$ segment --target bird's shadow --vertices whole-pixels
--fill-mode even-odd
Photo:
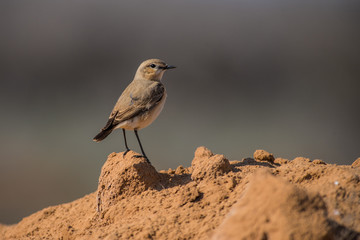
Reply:
[[[256,161],[255,159],[251,158],[244,158],[243,160],[230,164],[233,166],[233,170],[234,172],[238,172],[242,170],[238,167],[249,166],[260,166],[264,167],[275,168],[281,165],[277,163],[264,162],[260,161]]]

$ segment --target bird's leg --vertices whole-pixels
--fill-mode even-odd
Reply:
[[[123,155],[124,157],[130,150],[127,144],[126,136],[125,129],[121,129],[123,130],[123,134],[125,143],[126,150]]]
[[[142,155],[146,159],[149,164],[150,162],[144,151],[138,135],[137,130],[134,130],[134,132],[137,138],[139,145],[141,149]],[[137,156],[140,157],[141,157],[141,156]]]

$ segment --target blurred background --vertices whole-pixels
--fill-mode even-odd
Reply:
[[[91,140],[105,124],[109,114],[120,94],[132,79],[139,64],[147,58],[159,58],[179,68],[167,72],[163,79],[168,92],[167,102],[159,118],[149,127],[139,132],[144,148],[152,163],[158,170],[190,165],[195,149],[203,144],[216,153],[224,154],[230,160],[239,160],[251,156],[256,149],[264,149],[279,157],[291,159],[298,156],[321,159],[329,163],[350,164],[360,155],[360,2],[355,0],[293,1],[278,0],[168,1],[97,1],[93,0],[61,1],[23,1],[1,0],[0,5],[0,102],[1,106],[0,145],[0,223],[13,224],[26,216],[45,207],[71,201],[96,190],[98,177],[108,154],[125,150],[121,131],[114,132],[100,144]],[[134,133],[128,132],[129,146],[136,151],[140,151]]]

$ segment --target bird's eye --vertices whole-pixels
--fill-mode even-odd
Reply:
[[[151,64],[150,66],[151,68],[155,68],[157,66],[155,64]]]

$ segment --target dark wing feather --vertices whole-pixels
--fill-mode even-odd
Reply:
[[[109,119],[105,126],[101,129],[100,133],[99,133],[92,139],[97,142],[98,142],[106,138],[112,131],[116,125],[114,125],[114,121],[116,116],[116,113],[113,117],[109,118]]]
[[[109,118],[106,124],[102,129],[102,131],[112,129],[114,128],[114,121],[116,117],[117,113],[117,112],[110,118]]]

